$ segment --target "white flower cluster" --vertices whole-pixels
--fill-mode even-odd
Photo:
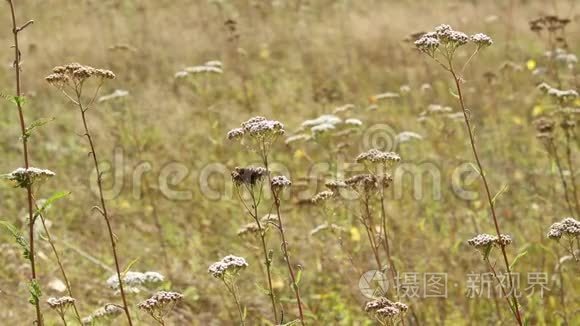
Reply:
[[[357,156],[355,160],[358,163],[379,163],[389,165],[400,161],[401,160],[400,156],[396,153],[392,152],[384,152],[377,149],[372,149],[362,153]]]
[[[43,169],[32,167],[27,168],[18,168],[10,173],[2,176],[4,178],[12,182],[14,182],[16,187],[25,188],[33,185],[34,183],[41,182],[47,179],[56,175],[55,173],[47,169]]]
[[[563,236],[571,238],[576,238],[580,233],[580,222],[571,217],[566,217],[562,221],[552,224],[547,234],[547,237],[554,240],[559,240]]]
[[[235,276],[242,270],[246,268],[248,264],[244,258],[232,255],[228,255],[221,260],[210,265],[208,272],[214,277],[219,279],[223,279],[227,276]]]
[[[152,296],[148,299],[138,304],[138,308],[149,312],[156,311],[154,310],[160,311],[164,311],[167,306],[172,305],[180,301],[183,297],[182,293],[163,291],[159,291]]]
[[[471,41],[480,49],[492,45],[493,43],[492,39],[487,34],[479,33],[475,34],[470,37],[466,34],[462,32],[453,30],[450,25],[443,24],[436,27],[434,32],[429,32],[422,35],[418,40],[414,42],[415,45],[420,51],[425,53],[432,57],[435,56],[435,53],[440,46],[444,46],[446,50],[446,54],[452,53],[456,49],[461,46],[466,44]]]
[[[141,288],[153,288],[157,286],[165,280],[163,275],[157,272],[150,271],[146,272],[137,272],[129,271],[124,274],[123,279],[123,285],[127,287],[128,292],[139,293]],[[118,292],[119,288],[119,279],[116,274],[115,274],[108,278],[106,282],[109,287]]]
[[[96,310],[89,316],[82,319],[82,325],[94,325],[100,322],[109,322],[117,317],[125,311],[121,307],[112,304],[108,304]]]
[[[367,302],[365,306],[365,311],[373,314],[377,317],[383,319],[392,320],[405,314],[408,310],[408,306],[401,302],[394,302],[387,299],[387,298],[382,297],[377,299]]]
[[[269,141],[274,139],[278,136],[285,134],[284,125],[278,121],[274,120],[269,120],[260,116],[256,116],[242,123],[240,128],[231,129],[227,134],[227,138],[230,140],[240,140],[246,137],[260,141],[265,140]]]
[[[312,133],[314,137],[324,134],[333,130],[339,125],[343,123],[343,120],[337,116],[329,114],[325,114],[318,117],[314,119],[304,121],[301,125],[302,128],[309,128]]]
[[[271,183],[272,188],[276,190],[280,190],[284,188],[290,187],[292,184],[292,183],[287,177],[283,176],[276,176],[272,178]]]
[[[223,66],[221,61],[213,60],[205,63],[203,65],[187,67],[182,70],[177,72],[174,76],[177,80],[178,79],[184,78],[191,75],[204,74],[223,74]]]
[[[71,297],[67,296],[62,296],[64,297],[54,298],[56,297],[51,297],[47,300],[47,304],[48,304],[50,308],[58,311],[62,313],[62,312],[75,303],[75,299]]]
[[[125,90],[117,89],[115,91],[107,95],[100,96],[98,99],[98,102],[104,102],[116,99],[125,97],[129,95],[129,92]]]
[[[497,236],[488,234],[479,234],[466,242],[469,244],[469,245],[477,249],[484,249],[488,248],[493,245],[498,246],[506,246],[512,243],[512,240],[510,236],[505,234],[501,234],[499,238]]]

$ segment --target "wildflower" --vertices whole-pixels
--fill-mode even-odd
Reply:
[[[148,299],[138,304],[138,308],[145,311],[154,319],[161,324],[164,325],[164,318],[172,311],[176,304],[180,302],[183,298],[182,294],[175,292],[159,291],[152,296]]]
[[[493,43],[492,39],[487,35],[482,33],[478,33],[471,36],[471,41],[476,44],[479,49],[486,47],[491,46]]]
[[[335,129],[335,125],[327,123],[322,124],[311,127],[311,131],[315,137],[316,136],[326,133]]]
[[[384,297],[380,297],[380,298],[370,301],[365,304],[365,311],[371,313],[376,317],[383,320],[387,320],[391,321],[396,318],[401,317],[408,311],[408,307],[406,304],[399,302],[393,302]]]
[[[244,129],[240,128],[236,128],[231,130],[227,133],[227,139],[230,140],[238,140],[242,138],[244,134]]]
[[[400,94],[393,92],[387,92],[383,93],[371,96],[371,101],[374,102],[378,102],[379,100],[388,99],[395,99],[400,97]]]
[[[280,191],[284,188],[290,187],[292,183],[287,177],[283,176],[276,176],[272,178],[271,182],[271,186],[274,191]]]
[[[469,245],[479,250],[486,250],[494,246],[500,246],[504,247],[512,243],[512,239],[509,235],[501,234],[499,238],[496,236],[488,234],[479,234],[466,242],[469,244]]]
[[[555,124],[553,120],[543,117],[540,118],[534,121],[535,126],[537,131],[538,131],[538,137],[541,138],[548,136],[552,134],[554,130]]]
[[[113,93],[99,97],[98,102],[103,102],[111,100],[125,97],[129,95],[129,92],[125,90],[117,89],[113,92]]]
[[[244,258],[232,255],[228,255],[221,260],[212,264],[208,269],[208,272],[214,277],[219,279],[223,279],[227,277],[233,277],[237,276],[240,271],[246,268],[248,264]]]
[[[35,183],[43,182],[47,179],[56,175],[55,173],[47,169],[43,169],[32,167],[27,168],[18,168],[8,174],[2,175],[2,177],[10,181],[15,183],[15,187],[26,188],[33,185]]]
[[[362,153],[357,156],[355,160],[358,163],[380,163],[388,165],[395,163],[400,161],[401,159],[399,155],[393,152],[384,152],[377,149],[372,149]]]
[[[571,238],[577,238],[580,233],[580,222],[571,217],[566,217],[562,221],[552,224],[547,234],[547,237],[554,240],[559,240],[563,236]]]
[[[330,180],[332,181],[327,181],[325,184],[326,187],[334,193],[338,192],[340,189],[348,187],[348,186],[344,181],[340,180]]]
[[[426,53],[430,56],[434,56],[436,51],[440,45],[440,41],[436,38],[427,36],[423,36],[418,40],[414,42],[415,46],[422,52]]]
[[[423,138],[422,136],[416,133],[408,131],[406,131],[399,133],[396,137],[397,143],[403,143],[408,142],[414,140],[422,140]]]
[[[63,297],[56,298],[54,297],[50,297],[47,301],[47,303],[51,309],[55,310],[61,317],[63,317],[67,309],[70,307],[75,303],[75,299],[71,297],[67,296],[63,296]]]
[[[346,119],[345,122],[346,125],[357,126],[361,126],[363,124],[361,120],[354,118],[348,118],[350,119]]]
[[[267,172],[266,168],[258,167],[250,167],[246,168],[236,167],[231,174],[235,185],[244,185],[255,186],[259,182],[266,176]]]
[[[345,104],[345,105],[335,108],[333,112],[335,114],[350,111],[356,108],[355,107],[353,104]]]
[[[89,316],[82,319],[83,325],[94,325],[100,322],[109,322],[116,318],[124,312],[123,308],[113,304],[108,304],[96,310]]]
[[[307,128],[311,128],[315,126],[322,125],[332,125],[334,126],[342,123],[342,119],[334,115],[325,114],[327,115],[322,115],[315,119],[309,120],[304,121],[301,125],[302,127]]]
[[[321,204],[326,201],[334,197],[335,196],[334,192],[330,191],[323,191],[321,192],[316,194],[316,195],[312,197],[311,202],[314,204]]]
[[[359,174],[349,178],[345,180],[345,183],[354,190],[358,192],[364,192],[366,193],[372,190],[377,190],[377,179],[374,175],[368,174]]]
[[[265,150],[264,146],[269,144],[274,141],[277,137],[285,134],[284,125],[278,121],[270,120],[260,116],[256,116],[246,121],[241,124],[241,128],[237,128],[230,130],[227,134],[227,138],[230,140],[240,140],[247,139],[254,143],[250,144],[255,147],[254,149],[261,151]]]
[[[102,80],[105,79],[112,79],[116,78],[115,74],[112,71],[104,69],[99,69],[77,63],[72,63],[64,66],[58,66],[53,69],[53,73],[47,76],[45,79],[48,83],[56,87],[62,87],[72,80],[75,83],[80,83],[90,78],[94,77]]]
[[[252,234],[257,234],[260,230],[260,229],[257,223],[253,222],[250,223],[245,225],[238,229],[237,234],[238,236],[242,236]]]
[[[292,136],[286,138],[285,143],[288,144],[289,144],[300,141],[307,141],[311,139],[312,138],[310,135],[304,134],[300,134]]]

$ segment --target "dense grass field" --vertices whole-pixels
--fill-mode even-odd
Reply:
[[[0,2],[0,95],[0,325],[402,325],[580,325],[580,139],[577,125],[580,115],[580,2],[573,0],[437,1],[335,0],[23,1],[9,0]]]

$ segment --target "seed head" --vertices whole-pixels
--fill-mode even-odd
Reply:
[[[275,191],[279,191],[283,189],[284,188],[290,187],[292,183],[287,177],[283,176],[276,176],[272,178],[271,182],[271,186]]]
[[[267,172],[266,168],[258,167],[248,167],[246,168],[236,167],[232,173],[231,173],[233,181],[235,185],[244,185],[255,186],[259,182],[266,176]]]
[[[319,193],[312,197],[311,201],[313,204],[320,205],[329,200],[333,198],[335,195],[336,194],[331,191],[323,191]]]
[[[392,152],[384,152],[377,149],[373,149],[362,153],[357,156],[355,160],[358,163],[376,163],[383,164],[389,166],[401,160],[400,156],[396,153]]]
[[[208,272],[214,277],[219,279],[223,279],[226,277],[233,277],[237,276],[240,271],[246,268],[248,264],[244,258],[232,255],[228,255],[221,260],[212,264],[208,269]]]
[[[476,44],[478,48],[482,48],[487,47],[492,45],[493,43],[492,39],[487,35],[482,33],[478,33],[471,36],[471,41]]]
[[[577,238],[580,233],[580,222],[571,217],[566,217],[562,221],[552,224],[547,234],[547,237],[554,240],[559,240],[563,236],[573,239],[573,238]]]
[[[67,309],[75,303],[75,299],[71,297],[67,296],[62,296],[64,297],[54,298],[56,297],[51,297],[47,300],[47,304],[48,304],[50,308],[56,311],[60,314],[63,315],[66,310]]]
[[[14,183],[15,187],[26,188],[33,185],[33,184],[42,182],[51,177],[55,176],[55,173],[47,169],[43,169],[32,167],[27,168],[18,168],[8,174],[2,176],[2,178],[6,179]]]

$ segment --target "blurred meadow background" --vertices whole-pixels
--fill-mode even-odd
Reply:
[[[35,21],[19,34],[25,117],[28,123],[45,117],[51,121],[35,131],[29,139],[31,165],[57,173],[34,192],[38,200],[64,190],[71,194],[53,203],[45,212],[46,223],[75,293],[76,304],[83,318],[104,304],[121,302],[105,281],[115,273],[105,221],[93,207],[98,204],[96,177],[78,111],[44,79],[55,66],[76,62],[113,71],[117,78],[104,84],[95,107],[87,113],[104,174],[104,184],[122,270],[160,272],[165,279],[157,288],[176,291],[185,296],[166,319],[166,325],[237,325],[237,309],[225,287],[207,272],[209,265],[229,254],[245,257],[249,265],[237,278],[239,298],[245,310],[247,325],[274,325],[264,277],[264,264],[256,237],[238,235],[239,229],[251,221],[235,193],[230,174],[235,167],[261,164],[258,155],[226,139],[226,133],[255,115],[282,122],[287,133],[271,147],[271,167],[294,182],[281,201],[286,238],[299,283],[307,325],[376,325],[376,320],[363,309],[369,298],[360,288],[360,276],[377,268],[355,200],[335,200],[323,207],[310,201],[331,180],[350,177],[357,167],[350,165],[358,154],[374,147],[399,153],[402,161],[393,169],[394,181],[385,194],[391,252],[399,273],[418,274],[419,295],[399,298],[409,305],[405,325],[514,325],[514,319],[503,301],[495,296],[469,298],[469,274],[489,272],[482,256],[465,242],[479,233],[495,234],[482,184],[474,169],[472,152],[451,77],[439,65],[415,50],[414,40],[443,22],[468,34],[486,33],[495,43],[473,59],[462,74],[465,100],[470,112],[480,155],[493,195],[501,191],[495,202],[501,230],[514,240],[506,250],[515,270],[521,274],[521,309],[528,325],[580,325],[579,265],[562,244],[545,237],[551,224],[569,216],[578,219],[573,189],[580,188],[578,128],[572,130],[569,140],[558,130],[553,140],[559,150],[560,168],[537,135],[535,121],[544,116],[559,122],[553,101],[536,88],[542,81],[561,89],[579,90],[578,62],[573,58],[580,53],[580,2],[519,0],[493,1],[266,0],[50,1],[15,1],[18,22]],[[27,303],[30,265],[9,232],[0,233],[0,325],[30,325],[34,319],[34,307]],[[66,288],[42,226],[37,227],[35,254],[45,325],[63,324],[47,305],[46,298],[66,295]],[[18,113],[13,102],[0,101],[0,173],[9,173],[23,164]],[[266,238],[272,254],[273,287],[286,323],[297,318],[296,304],[277,233],[271,230]],[[26,192],[3,183],[0,187],[0,218],[27,234]],[[14,95],[13,40],[8,5],[2,1],[0,92]],[[422,290],[425,273],[447,273],[447,297],[425,297]],[[154,325],[154,320],[135,306],[153,293],[149,288],[128,296],[135,325]],[[548,15],[569,19],[564,30],[532,32],[529,21]],[[331,114],[342,121],[314,136],[306,121]],[[530,273],[546,273],[544,295],[525,293]],[[580,99],[569,103],[571,121],[577,122]],[[271,213],[272,198],[266,195],[259,216]],[[473,50],[459,50],[455,56],[463,63]],[[217,72],[203,65],[213,60],[222,63]],[[108,323],[123,326],[126,321],[121,315]],[[502,268],[500,254],[492,257]]]

